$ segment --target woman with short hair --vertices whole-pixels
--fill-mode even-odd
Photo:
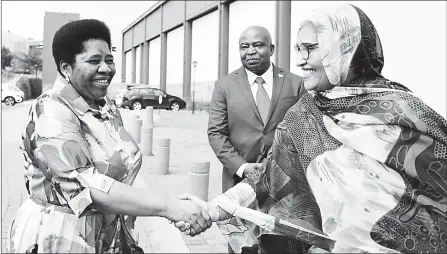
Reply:
[[[167,195],[164,191],[152,189],[148,190],[136,188],[131,186],[142,164],[142,155],[136,143],[124,128],[120,113],[106,95],[108,87],[115,73],[114,56],[110,53],[111,45],[110,31],[104,23],[97,20],[90,19],[74,21],[66,24],[57,31],[53,39],[52,50],[58,73],[53,89],[37,98],[31,108],[21,148],[25,157],[25,179],[30,198],[23,203],[13,220],[7,242],[7,252],[20,253],[138,253],[143,252],[137,245],[137,237],[133,229],[136,216],[161,216],[173,221],[184,221],[190,223],[192,234],[197,234],[211,226],[208,214],[190,201],[186,202]]]

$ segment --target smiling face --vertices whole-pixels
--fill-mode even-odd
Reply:
[[[84,43],[84,49],[81,53],[76,55],[73,66],[63,62],[60,69],[64,70],[64,74],[68,75],[73,86],[84,99],[88,100],[99,100],[106,96],[108,87],[112,79],[116,72],[113,55],[111,55],[109,48],[106,42],[102,40],[92,39]]]
[[[250,27],[244,31],[240,37],[239,42],[239,46],[240,56],[242,64],[245,68],[258,75],[262,75],[270,66],[270,58],[274,52],[274,46],[271,42],[271,37],[269,33],[266,28],[260,27]]]
[[[329,81],[321,59],[320,52],[318,46],[318,40],[316,31],[312,23],[306,21],[301,27],[297,34],[296,47],[303,48],[302,44],[308,46],[309,52],[308,59],[304,59],[302,55],[306,55],[308,52],[302,52],[302,54],[296,49],[296,58],[297,60],[296,65],[302,69],[304,74],[303,75],[304,85],[307,91],[322,91],[331,89],[333,86]],[[316,45],[314,46],[309,46],[310,45]]]

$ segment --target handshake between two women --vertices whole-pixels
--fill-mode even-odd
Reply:
[[[183,194],[178,197],[179,201],[179,206],[175,210],[177,211],[172,211],[168,217],[171,223],[173,223],[179,230],[187,235],[194,236],[198,235],[203,232],[210,228],[213,222],[221,221],[228,219],[233,216],[218,206],[217,202],[213,201],[207,202],[193,195],[189,194]]]
[[[182,232],[188,235],[193,236],[197,235],[211,227],[213,221],[214,222],[226,220],[236,215],[241,216],[241,208],[250,204],[255,198],[256,194],[250,184],[243,182],[241,182],[229,189],[227,191],[208,202],[206,202],[195,196],[190,194],[186,194],[180,195],[176,201],[179,204],[170,207],[175,207],[176,211],[171,211],[167,217]],[[247,211],[245,211],[244,216],[246,216]],[[260,223],[265,224],[262,220]]]

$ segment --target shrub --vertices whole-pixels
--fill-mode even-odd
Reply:
[[[16,85],[18,88],[24,92],[24,100],[27,100],[31,98],[31,85],[30,87],[29,79],[26,77],[22,77],[17,81]]]
[[[36,98],[42,94],[42,79],[38,78],[30,78],[29,81],[30,86],[31,90],[31,99],[35,99]]]
[[[38,78],[30,78],[23,76],[17,81],[16,86],[24,92],[24,100],[34,99],[41,95],[42,93],[42,79]]]

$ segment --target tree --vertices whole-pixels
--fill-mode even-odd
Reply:
[[[1,48],[1,68],[4,69],[5,69],[6,66],[10,66],[13,58],[13,54],[11,53],[9,49],[3,46]]]
[[[30,48],[28,54],[16,54],[16,58],[22,62],[27,68],[34,67],[32,68],[37,67],[38,70],[42,70],[42,50],[37,48]]]

